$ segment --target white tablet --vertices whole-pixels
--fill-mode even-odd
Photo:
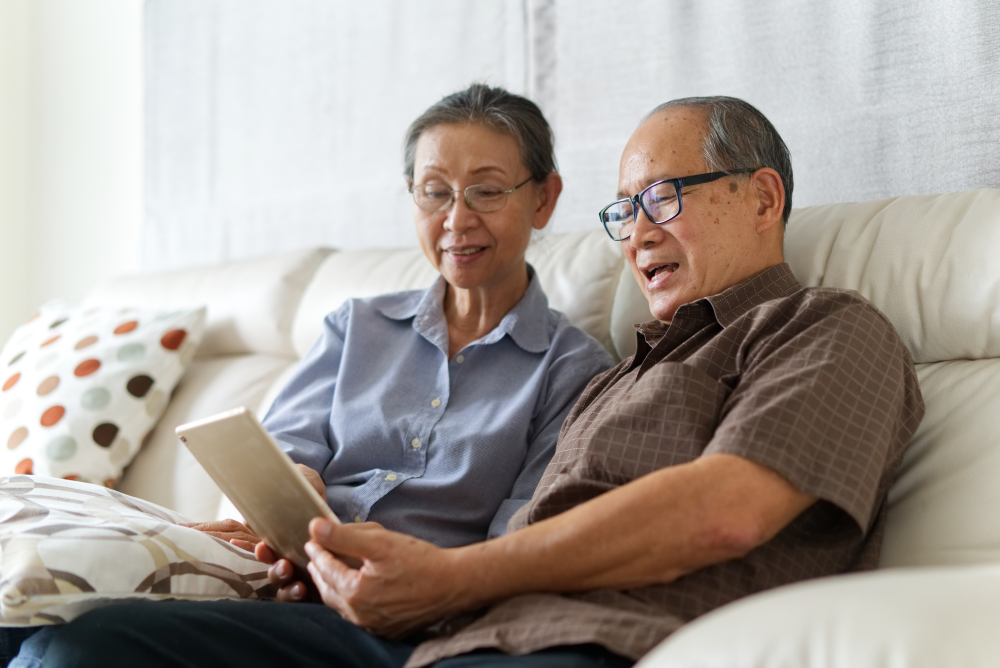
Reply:
[[[308,525],[311,518],[320,517],[338,521],[326,502],[308,482],[248,408],[242,407],[207,418],[178,426],[175,431],[195,457],[242,514],[250,527],[281,556],[304,568],[309,560],[303,545],[309,540]]]

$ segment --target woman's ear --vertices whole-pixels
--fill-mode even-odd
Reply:
[[[558,172],[550,172],[543,183],[536,185],[536,190],[538,197],[538,205],[535,212],[533,227],[535,229],[542,229],[548,224],[562,190],[563,186],[562,179]]]
[[[779,174],[773,168],[761,168],[752,174],[750,184],[750,191],[757,204],[757,212],[756,231],[760,233],[772,228],[776,224],[782,223],[785,198],[784,187]]]

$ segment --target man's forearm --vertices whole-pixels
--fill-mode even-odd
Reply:
[[[449,557],[464,608],[473,608],[520,593],[581,591],[605,588],[620,589],[671,582],[685,573],[743,555],[769,539],[815,501],[769,469],[739,457],[713,454],[688,464],[661,469],[563,513],[497,539],[457,549]]]

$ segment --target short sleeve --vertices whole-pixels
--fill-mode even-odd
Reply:
[[[886,319],[859,296],[843,292],[837,299],[818,297],[802,301],[786,327],[756,343],[747,352],[744,372],[722,407],[720,422],[704,454],[732,453],[773,469],[802,492],[829,502],[852,518],[862,533],[867,531],[879,504],[885,476],[890,475],[916,427],[912,415],[923,410],[912,362],[901,340]]]

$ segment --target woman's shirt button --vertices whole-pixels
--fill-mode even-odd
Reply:
[[[411,441],[411,446],[415,449],[419,448],[421,444],[421,442],[419,438],[413,438]]]
[[[460,354],[455,358],[455,362],[459,364],[463,363],[465,360],[464,356]]]
[[[440,398],[436,398],[431,401],[431,406],[435,408],[439,407],[441,404]]]
[[[398,476],[394,473],[390,473],[385,476],[386,480],[390,481],[394,481],[397,477]]]

